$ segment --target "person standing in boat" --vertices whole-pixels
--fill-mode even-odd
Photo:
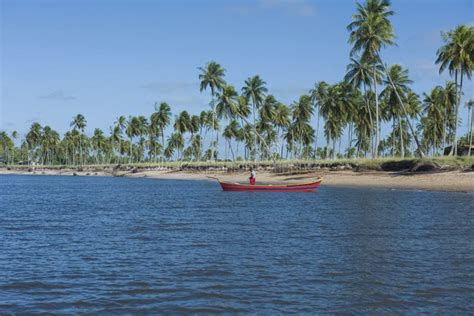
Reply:
[[[249,179],[250,183],[250,185],[255,185],[256,183],[256,172],[252,166],[250,169],[250,171],[251,171]]]

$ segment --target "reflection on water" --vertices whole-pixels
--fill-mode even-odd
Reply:
[[[474,219],[472,194],[322,187],[317,193],[224,193],[215,182],[147,180],[143,179],[28,176],[0,176],[0,313],[69,313],[84,312],[135,313],[139,312],[182,313],[273,313],[322,313],[326,312],[391,313],[468,313],[474,311]]]

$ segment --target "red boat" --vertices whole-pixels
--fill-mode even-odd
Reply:
[[[306,183],[298,184],[289,184],[285,185],[281,184],[260,184],[254,185],[237,183],[225,182],[218,180],[224,192],[225,191],[246,191],[279,192],[312,192],[316,190],[320,185],[322,180],[323,179],[319,178],[314,181]]]

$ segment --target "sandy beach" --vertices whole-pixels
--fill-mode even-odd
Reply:
[[[400,189],[408,189],[438,191],[449,191],[474,192],[474,172],[470,171],[419,172],[394,172],[372,171],[357,172],[351,171],[338,171],[320,170],[315,172],[276,174],[265,171],[257,172],[257,182],[276,183],[295,183],[318,177],[323,177],[323,185],[338,186],[377,187]],[[240,182],[247,182],[248,172],[239,172],[233,173],[210,171],[194,172],[190,171],[148,170],[141,170],[135,173],[129,172],[121,172],[115,175],[136,178],[166,179],[181,180],[203,180],[216,181],[210,178],[215,177],[225,181]],[[47,169],[39,169],[31,172],[19,170],[8,170],[3,167],[0,171],[0,175],[11,174],[36,175],[91,176],[112,176],[112,172],[100,171],[78,171],[66,169],[59,170]]]
[[[323,177],[323,185],[342,186],[373,187],[378,187],[402,189],[413,189],[437,191],[474,191],[474,172],[452,171],[448,172],[420,173],[380,172],[381,171],[365,172],[343,171],[322,171],[300,174],[275,174],[267,172],[259,172],[257,175],[257,182],[278,183],[295,183],[318,177]],[[202,173],[182,172],[144,171],[144,172],[126,175],[132,177],[144,177],[160,179],[193,180],[205,180],[209,177],[216,177],[225,181],[242,182],[246,182],[248,177],[248,173]]]

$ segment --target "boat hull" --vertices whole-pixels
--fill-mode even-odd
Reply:
[[[223,191],[246,192],[313,192],[320,186],[322,179],[317,180],[309,183],[298,184],[284,185],[255,185],[243,184],[224,182],[219,182],[223,190]]]

